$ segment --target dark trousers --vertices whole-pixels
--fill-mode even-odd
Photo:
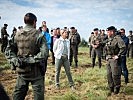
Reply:
[[[27,94],[28,89],[29,85],[30,82],[31,84],[33,89],[34,95],[34,100],[44,100],[44,77],[34,80],[26,80],[19,76],[18,75],[17,82],[15,88],[15,90],[13,96],[13,100],[24,100]]]
[[[90,44],[89,51],[89,55],[91,59],[91,56],[92,46]]]
[[[8,40],[2,40],[1,51],[1,52],[5,52],[6,46],[7,48]]]
[[[71,64],[73,60],[73,56],[74,58],[75,63],[79,62],[78,61],[78,55],[77,57],[78,53],[78,46],[76,45],[71,45],[70,48],[70,62]]]
[[[55,52],[51,51],[52,57],[52,64],[54,65],[55,64],[55,60],[54,53]]]
[[[95,65],[96,55],[98,58],[98,64],[100,69],[101,67],[101,49],[98,49],[92,48],[91,56],[92,60],[92,67],[96,66]]]
[[[125,56],[121,56],[121,67],[125,80],[125,82],[128,82],[128,71],[126,63],[126,54]]]

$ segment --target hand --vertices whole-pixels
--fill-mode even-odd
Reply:
[[[114,60],[118,59],[119,57],[116,55],[112,57]]]
[[[12,58],[11,61],[11,65],[12,63],[15,67],[19,67],[20,65],[20,64],[17,58]]]
[[[92,47],[96,48],[99,46],[95,45]]]

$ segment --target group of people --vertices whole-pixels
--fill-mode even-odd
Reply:
[[[12,38],[10,39],[2,52],[4,52],[7,59],[10,63],[11,65],[11,69],[16,71],[18,73],[18,77],[17,77],[15,89],[13,95],[13,99],[16,100],[24,100],[28,90],[29,83],[31,83],[34,93],[34,99],[37,100],[44,100],[44,87],[45,73],[47,69],[47,61],[49,56],[49,51],[51,51],[52,57],[52,64],[55,65],[55,71],[56,69],[55,76],[55,83],[56,89],[60,89],[60,84],[59,79],[61,67],[63,64],[70,86],[71,90],[75,90],[73,79],[70,70],[70,66],[72,65],[73,57],[74,55],[75,66],[77,69],[78,65],[78,56],[77,58],[78,52],[78,46],[81,40],[80,41],[80,36],[75,27],[71,27],[69,32],[69,30],[65,26],[64,29],[56,28],[51,31],[51,35],[49,32],[49,29],[47,28],[46,21],[43,21],[41,27],[38,28],[40,29],[36,29],[36,27],[37,17],[32,13],[27,13],[24,17],[24,19],[25,27],[20,27],[21,29],[17,31],[17,30],[14,26],[13,31]],[[6,27],[7,29],[7,23],[6,25],[5,31],[4,33],[1,29],[1,34],[7,34]],[[1,39],[4,40],[4,38]],[[4,41],[1,42],[4,43]]]
[[[132,31],[129,31],[129,36],[126,36],[124,27],[119,30],[118,30],[113,26],[111,26],[106,29],[107,34],[105,34],[105,30],[100,30],[97,28],[94,29],[89,38],[89,44],[90,50],[89,54],[92,60],[92,65],[93,69],[95,65],[96,55],[98,58],[98,65],[100,69],[101,67],[101,59],[105,59],[107,62],[107,77],[110,90],[110,93],[113,93],[118,94],[120,90],[121,82],[121,76],[123,73],[125,80],[126,85],[128,83],[129,83],[128,75],[128,71],[126,63],[126,57],[128,57],[133,58],[133,54],[132,56],[133,50],[133,38]]]
[[[51,51],[52,57],[52,64],[55,65],[55,82],[56,90],[60,88],[59,76],[60,76],[61,67],[63,64],[70,86],[71,90],[75,90],[74,83],[70,70],[70,66],[72,66],[73,57],[74,57],[75,67],[76,68],[78,68],[78,48],[79,44],[81,41],[80,36],[75,27],[71,27],[69,32],[67,27],[62,28],[64,29],[56,28],[52,30],[51,31],[51,35],[50,33],[48,27],[47,29],[46,21],[43,21],[41,27],[40,26],[37,30],[36,27],[37,17],[32,13],[27,13],[24,17],[24,19],[25,27],[20,27],[19,31],[18,32],[16,28],[13,29],[12,39],[8,41],[4,49],[2,49],[2,52],[4,52],[7,59],[10,63],[12,66],[12,70],[16,70],[17,74],[18,72],[18,77],[17,77],[15,89],[13,95],[13,100],[24,100],[28,90],[29,83],[31,83],[34,93],[34,99],[37,100],[44,100],[44,87],[45,73],[47,69],[47,62],[49,55],[49,51]],[[111,26],[107,28],[107,35],[106,35],[104,30],[101,30],[100,35],[97,28],[94,29],[94,33],[93,31],[90,40],[89,38],[90,44],[90,56],[92,59],[92,67],[94,68],[95,65],[96,55],[98,56],[98,64],[100,69],[102,65],[101,61],[101,57],[102,58],[107,60],[107,77],[109,86],[111,93],[113,93],[118,94],[120,89],[121,81],[121,74],[122,70],[125,77],[125,82],[128,83],[128,71],[126,65],[126,51],[127,53],[126,47],[128,43],[126,45],[127,40],[125,38],[125,33],[121,34],[126,30],[122,29],[121,28],[120,32],[117,32],[115,26]],[[2,45],[4,44],[4,40],[5,34],[7,38],[9,36],[6,30],[6,29],[8,25],[4,24],[5,28],[1,30],[2,35]],[[119,35],[116,33],[121,33]],[[123,63],[121,63],[122,61],[123,59]]]

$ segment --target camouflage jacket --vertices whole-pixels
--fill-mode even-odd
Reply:
[[[93,45],[97,45],[97,48],[100,48],[101,46],[101,37],[98,33],[97,37],[96,35],[93,35],[91,39],[91,44],[93,48]]]
[[[126,36],[129,38],[129,44],[133,44],[133,35]]]
[[[79,45],[79,44],[81,41],[79,33],[70,33],[69,40],[70,38],[70,44],[73,45]]]
[[[17,32],[15,36],[14,41],[10,40],[6,49],[5,54],[5,55],[9,62],[13,64],[14,66],[18,67],[20,66],[19,59],[19,58],[23,58],[23,62],[28,63],[36,63],[42,61],[42,60],[47,58],[48,56],[48,48],[46,42],[46,40],[41,33],[38,33],[34,27],[29,25],[26,25],[22,31]]]
[[[126,50],[126,46],[124,42],[120,36],[118,35],[114,36],[113,38],[109,38],[107,44],[106,42],[107,55],[112,55],[110,56],[117,55],[118,57],[124,54]]]

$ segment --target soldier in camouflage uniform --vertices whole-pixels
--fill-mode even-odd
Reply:
[[[129,35],[127,36],[129,39],[129,44],[127,53],[127,57],[132,58],[133,58],[133,36],[132,31],[129,31]]]
[[[120,62],[121,58],[121,54],[122,56],[125,52],[126,47],[125,44],[120,35],[116,35],[116,28],[113,26],[111,26],[107,28],[108,40],[107,44],[106,42],[107,54],[107,59],[106,57],[107,63],[107,76],[108,84],[110,89],[110,93],[118,94],[120,89],[121,83],[121,60]]]
[[[37,18],[34,14],[30,13],[27,13],[24,17],[24,21],[26,25],[23,30],[20,31],[15,35],[13,44],[11,41],[10,41],[5,52],[6,57],[14,67],[13,68],[15,71],[15,67],[18,74],[17,80],[15,88],[13,95],[13,100],[24,100],[28,90],[29,83],[31,83],[33,89],[34,95],[34,100],[44,100],[44,67],[46,67],[42,64],[44,64],[44,60],[48,57],[48,48],[44,36],[36,30],[36,24]]]
[[[81,40],[80,41],[80,36],[78,32],[76,31],[75,27],[71,27],[71,30],[69,38],[70,40],[70,67],[72,64],[73,58],[74,56],[75,65],[76,69],[78,66],[78,55],[77,57],[78,53],[78,46]]]
[[[7,46],[8,42],[8,38],[9,34],[7,33],[7,29],[6,31],[8,25],[6,24],[4,24],[4,26],[1,30],[1,37],[2,43],[1,48],[1,52],[5,52],[5,50]]]
[[[99,68],[101,68],[101,38],[99,34],[98,33],[98,28],[95,28],[94,30],[94,34],[92,38],[91,39],[92,53],[91,51],[92,65],[93,69],[95,65],[96,55],[98,56],[98,60]]]
[[[91,36],[90,36],[88,41],[89,51],[89,55],[91,59],[91,57],[92,46],[91,43],[91,38],[93,37],[94,33],[95,32],[91,32]]]
[[[105,35],[105,30],[101,30],[100,36],[101,38],[101,44],[102,42],[101,47],[101,51],[102,59],[106,60],[104,59],[106,59],[105,48],[105,44],[103,42],[107,40],[108,37],[106,33]]]

